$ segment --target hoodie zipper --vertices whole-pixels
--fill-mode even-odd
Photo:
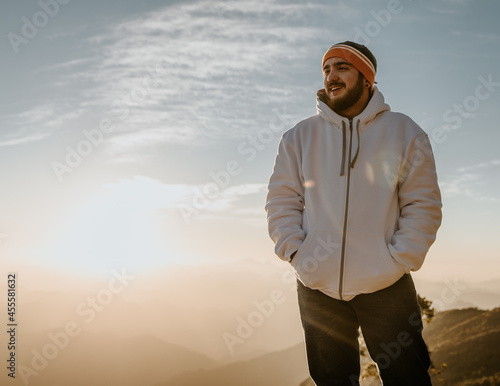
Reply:
[[[342,236],[341,257],[340,266],[339,289],[339,296],[340,300],[343,300],[342,292],[343,288],[344,272],[345,259],[346,239],[347,229],[348,207],[349,203],[350,187],[351,155],[352,145],[353,130],[352,119],[349,122],[349,134],[350,132],[349,144],[348,161],[347,174],[345,208],[343,230]]]

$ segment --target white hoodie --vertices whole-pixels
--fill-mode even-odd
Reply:
[[[427,135],[416,123],[403,114],[392,112],[375,86],[372,98],[362,113],[351,121],[335,113],[318,97],[317,102],[318,114],[302,121],[283,134],[268,188],[266,207],[270,235],[276,245],[275,252],[283,260],[290,261],[290,255],[297,251],[291,263],[299,280],[308,287],[319,290],[334,298],[348,300],[361,293],[370,293],[387,287],[396,282],[403,274],[419,269],[441,223],[441,200],[432,151]]]

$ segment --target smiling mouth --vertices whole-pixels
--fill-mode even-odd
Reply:
[[[331,86],[333,87],[329,87],[329,90],[331,93],[335,93],[340,90],[343,86]]]

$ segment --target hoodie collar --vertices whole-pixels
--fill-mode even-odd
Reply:
[[[384,111],[390,111],[390,106],[385,103],[383,95],[375,85],[374,87],[372,97],[362,113],[353,118],[353,124],[360,125],[359,131],[363,132],[366,125]],[[335,112],[326,104],[325,100],[326,94],[324,89],[322,89],[317,92],[317,113],[325,119],[341,129],[343,121],[347,126],[350,121],[346,118],[341,116]]]
[[[346,118],[339,115],[335,112],[326,104],[325,99],[326,94],[324,89],[318,91],[317,96],[317,108],[318,114],[328,121],[342,130],[342,154],[340,176],[344,176],[346,163],[347,151],[346,137],[347,127],[351,130],[350,141],[355,137],[355,152],[352,158],[350,150],[347,162],[347,169],[354,168],[360,149],[360,133],[366,129],[366,125],[377,117],[381,112],[390,110],[389,105],[384,102],[384,98],[375,85],[371,99],[361,114],[353,118],[352,123]],[[356,131],[354,137],[352,130]]]

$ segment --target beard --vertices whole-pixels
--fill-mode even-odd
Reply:
[[[326,93],[327,99],[327,103],[330,108],[334,111],[338,113],[346,110],[354,105],[359,100],[362,95],[364,89],[363,82],[363,78],[360,74],[356,83],[353,88],[347,90],[346,94],[342,97],[336,97],[332,100]]]

